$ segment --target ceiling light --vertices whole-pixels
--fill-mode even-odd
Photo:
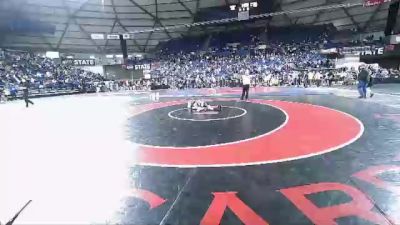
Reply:
[[[96,40],[100,40],[104,39],[104,34],[91,34],[91,39]]]
[[[120,38],[121,37],[117,34],[108,34],[107,37],[107,39],[112,40],[119,40]]]

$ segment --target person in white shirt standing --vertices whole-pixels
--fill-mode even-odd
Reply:
[[[307,80],[305,78],[305,85],[303,86],[307,87],[312,85],[314,81],[314,73],[315,75],[314,71],[310,70],[309,70],[307,76],[308,74],[307,78],[306,76]]]
[[[245,97],[246,101],[248,99],[249,91],[251,80],[250,71],[248,70],[247,69],[244,75],[242,75],[242,93],[241,100],[244,100]]]
[[[317,70],[314,76],[315,83],[317,87],[320,87],[321,85],[322,74],[318,71]]]

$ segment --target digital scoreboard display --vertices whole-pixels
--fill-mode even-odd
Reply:
[[[364,6],[374,6],[382,4],[388,2],[392,1],[390,0],[365,0]]]

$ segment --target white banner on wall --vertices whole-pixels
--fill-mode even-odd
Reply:
[[[81,68],[81,69],[95,73],[97,73],[103,76],[104,76],[104,70],[103,66],[85,66]]]
[[[96,63],[95,59],[65,59],[61,61],[63,62],[61,63],[74,66],[95,66],[96,64]]]
[[[341,49],[340,48],[340,53],[344,55],[383,55],[384,53],[384,47],[365,46],[361,46],[363,47],[345,47]]]
[[[128,65],[127,64],[126,69],[131,70],[150,70],[151,68],[151,64],[138,64],[134,65]]]

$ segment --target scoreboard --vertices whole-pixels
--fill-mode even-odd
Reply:
[[[365,0],[364,6],[374,6],[382,4],[388,2],[392,1],[390,0]]]

